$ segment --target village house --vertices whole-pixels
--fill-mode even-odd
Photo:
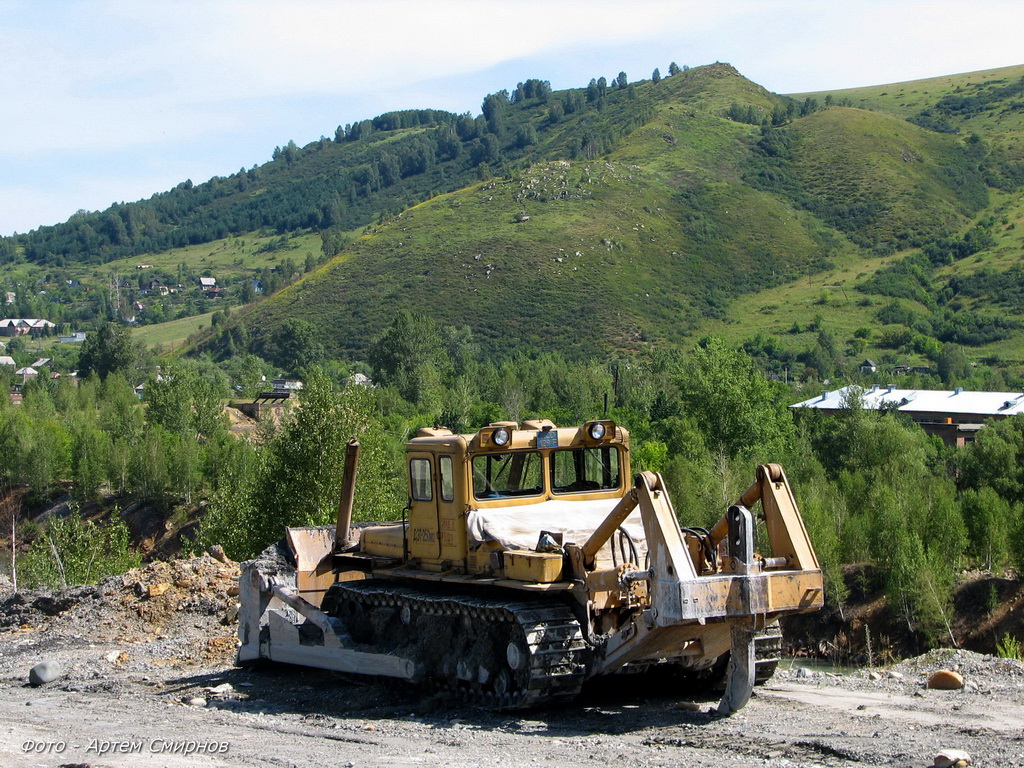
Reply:
[[[39,371],[29,365],[15,370],[15,376],[21,378],[21,383],[26,383],[37,378]]]
[[[859,402],[862,408],[869,409],[891,408],[907,415],[928,433],[939,436],[947,446],[961,446],[974,442],[976,434],[988,420],[998,420],[1024,413],[1024,392],[998,392],[966,391],[961,388],[950,390],[924,390],[898,389],[893,383],[884,387],[875,385],[868,389],[853,385],[832,391],[823,391],[821,395],[790,406],[794,409],[808,408],[830,413],[837,413],[849,409],[851,403]]]
[[[31,319],[0,319],[0,336],[13,337],[17,336],[30,335],[36,336],[42,335],[56,326],[53,322],[43,319],[33,318]]]
[[[271,380],[272,389],[276,392],[283,392],[296,393],[303,389],[303,382],[299,380],[280,378]]]
[[[216,279],[212,277],[200,277],[199,280],[200,288],[205,294],[207,298],[217,298],[221,296],[221,289],[216,284]]]

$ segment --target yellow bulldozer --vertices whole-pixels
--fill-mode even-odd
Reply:
[[[585,681],[599,675],[657,668],[692,680],[725,683],[719,711],[727,715],[746,705],[755,684],[772,676],[780,652],[779,617],[819,609],[823,602],[821,571],[782,467],[771,463],[757,468],[755,481],[712,527],[681,526],[659,473],[630,474],[629,433],[610,420],[594,420],[577,427],[558,427],[548,420],[493,423],[472,434],[456,434],[444,428],[422,429],[406,446],[409,501],[401,521],[352,527],[351,518],[359,445],[349,444],[336,526],[288,528],[284,539],[241,567],[238,663],[268,660],[346,672],[400,678],[457,692],[462,699],[497,709],[514,709],[574,698]],[[763,542],[765,553],[755,553],[755,541]]]

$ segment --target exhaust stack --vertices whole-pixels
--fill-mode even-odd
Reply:
[[[361,444],[354,438],[347,443],[341,496],[339,502],[334,547],[334,552],[342,552],[352,546],[351,527],[359,449]]]

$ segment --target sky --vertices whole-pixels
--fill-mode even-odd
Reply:
[[[649,78],[656,67],[666,74],[670,63],[695,66],[723,60],[772,92],[793,93],[890,83],[1024,63],[1024,2],[1007,0],[579,0],[0,0],[0,236],[61,222],[79,210],[101,210],[116,202],[143,199],[188,179],[197,183],[269,161],[275,147],[333,136],[336,127],[397,109],[432,108],[478,114],[483,96],[532,77],[550,81],[554,89],[585,86],[591,78],[626,72],[630,82]]]

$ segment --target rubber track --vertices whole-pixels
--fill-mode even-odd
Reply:
[[[492,709],[517,709],[571,699],[578,694],[586,675],[586,658],[590,651],[577,620],[568,607],[547,601],[488,600],[462,595],[429,593],[400,585],[348,582],[336,584],[332,589],[344,592],[348,599],[369,608],[388,607],[397,609],[399,617],[404,609],[420,614],[451,617],[460,623],[454,625],[453,632],[457,632],[462,621],[510,624],[518,625],[518,629],[510,626],[507,634],[510,639],[526,638],[527,679],[514,690],[501,692],[453,677],[443,680],[427,680],[438,688],[457,692],[461,699]],[[503,657],[496,664],[507,665]]]

